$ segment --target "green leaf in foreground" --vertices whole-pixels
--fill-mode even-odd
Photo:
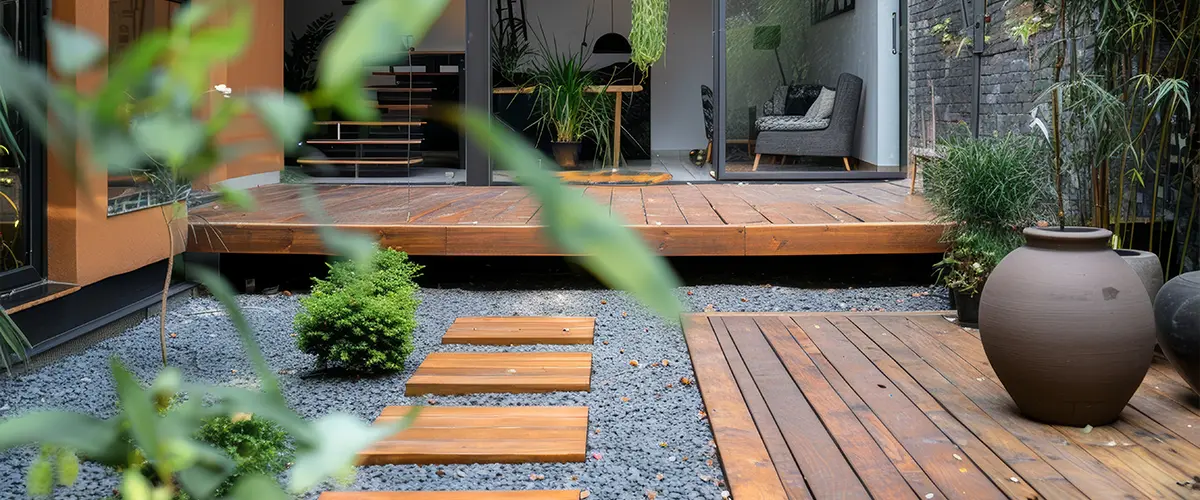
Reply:
[[[365,69],[371,66],[391,63],[396,60],[398,52],[406,50],[422,38],[442,13],[449,0],[400,1],[396,0],[367,0],[359,2],[346,17],[323,51],[318,70],[319,92],[324,104],[334,104],[342,113],[354,118],[365,119],[375,114],[366,101],[364,91]]]
[[[514,172],[521,183],[527,186],[543,205],[539,212],[553,241],[610,287],[625,290],[666,318],[677,319],[682,307],[674,290],[679,285],[678,278],[663,259],[652,252],[638,235],[612,218],[597,203],[562,184],[554,173],[540,166],[555,164],[540,152],[527,145],[523,139],[503,125],[493,124],[483,115],[463,109],[461,116],[449,115],[448,119],[459,123],[467,133],[483,142],[499,165]]]
[[[400,421],[384,425],[370,425],[352,416],[344,414],[332,414],[324,416],[312,423],[313,433],[318,438],[317,442],[306,443],[312,448],[299,452],[289,474],[289,489],[294,493],[305,492],[315,487],[324,479],[338,474],[352,464],[358,453],[372,444],[409,426],[420,410],[414,409]]]
[[[106,46],[94,35],[72,26],[52,21],[47,24],[48,46],[52,54],[51,60],[56,71],[65,76],[70,76],[91,66],[106,53]]]

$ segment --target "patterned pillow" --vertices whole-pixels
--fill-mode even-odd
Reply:
[[[831,89],[823,87],[817,100],[803,117],[810,119],[829,119],[832,115],[837,93]]]
[[[776,86],[770,99],[762,105],[762,115],[784,115],[786,108],[786,100],[788,92],[788,86]]]
[[[755,124],[759,131],[801,131],[820,130],[828,127],[830,123],[830,119],[811,119],[801,116],[765,116],[757,119]]]

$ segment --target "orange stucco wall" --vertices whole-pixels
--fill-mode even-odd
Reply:
[[[58,154],[51,153],[48,168],[48,272],[50,279],[85,285],[162,260],[170,253],[164,208],[152,208],[111,217],[107,216],[107,175],[102,170],[85,165],[79,183]],[[214,83],[224,83],[238,91],[246,91],[255,87],[282,89],[283,33],[283,0],[253,0],[255,19],[254,40],[240,59],[214,72]],[[75,25],[106,41],[109,34],[109,0],[55,0],[52,15],[56,21]],[[283,164],[282,151],[270,150],[217,169],[200,185],[235,177],[280,170]],[[226,131],[232,141],[263,135],[262,128],[248,117]],[[105,76],[103,69],[75,76],[73,82],[77,89],[87,92],[101,85]],[[181,235],[185,221],[177,221],[176,235]],[[78,153],[81,160],[88,156],[81,146]],[[184,243],[177,240],[175,251],[181,251]]]

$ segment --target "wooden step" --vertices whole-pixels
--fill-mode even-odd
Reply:
[[[405,165],[415,165],[423,162],[423,158],[302,158],[297,160],[299,164],[304,165]]]
[[[593,344],[595,318],[589,317],[462,317],[456,319],[442,338],[442,344],[516,345],[547,344],[570,345],[579,344]]]
[[[305,141],[309,144],[326,145],[336,145],[340,144],[351,145],[409,145],[420,144],[424,141],[420,139],[316,139]]]
[[[390,111],[421,110],[428,109],[432,106],[429,104],[379,104],[374,107],[383,110]]]
[[[454,76],[461,74],[457,72],[406,72],[384,71],[378,71],[376,72],[372,72],[372,75],[377,76]]]
[[[446,353],[436,352],[428,355],[406,384],[406,396],[417,396],[429,394],[444,395],[455,395],[479,393],[524,393],[570,391],[589,391],[592,354],[584,352],[529,352],[507,353]]]
[[[378,442],[358,455],[358,463],[362,465],[408,464],[538,463],[561,462],[581,462],[585,460],[588,419],[588,407],[467,407],[427,406],[422,408],[410,427]],[[414,406],[390,406],[383,409],[376,422],[387,423],[402,419]]]
[[[389,126],[406,127],[421,126],[428,123],[424,121],[315,121],[314,125],[333,125],[356,126]]]
[[[370,491],[338,492],[325,492],[321,494],[318,500],[580,500],[581,490],[529,490],[527,491],[434,491],[412,492],[378,492]]]
[[[369,91],[393,93],[399,92],[404,93],[429,93],[435,91],[436,88],[429,87],[417,88],[401,87],[376,85],[364,87]]]

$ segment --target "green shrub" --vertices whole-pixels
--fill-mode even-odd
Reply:
[[[974,294],[981,291],[988,276],[998,263],[1010,252],[1024,243],[1021,230],[1049,217],[1052,212],[1054,180],[1045,149],[1045,142],[1032,136],[1009,135],[994,137],[953,137],[938,144],[939,157],[925,164],[922,170],[926,197],[936,216],[935,221],[949,225],[942,239],[949,245],[944,260],[937,265],[940,279],[947,287],[960,292]]]
[[[321,366],[335,366],[360,373],[376,373],[403,370],[406,357],[413,351],[412,332],[416,325],[415,315],[419,300],[416,295],[418,287],[413,281],[422,267],[409,261],[406,254],[389,249],[377,251],[367,272],[349,262],[331,263],[328,279],[315,279],[312,295],[301,299],[302,309],[295,320],[299,350],[314,355]]]
[[[281,428],[272,421],[247,415],[242,415],[234,418],[221,416],[207,419],[198,432],[195,438],[225,452],[235,463],[234,472],[218,490],[218,496],[223,496],[238,478],[253,474],[262,474],[273,478],[284,471],[292,454],[287,443],[287,436]]]

